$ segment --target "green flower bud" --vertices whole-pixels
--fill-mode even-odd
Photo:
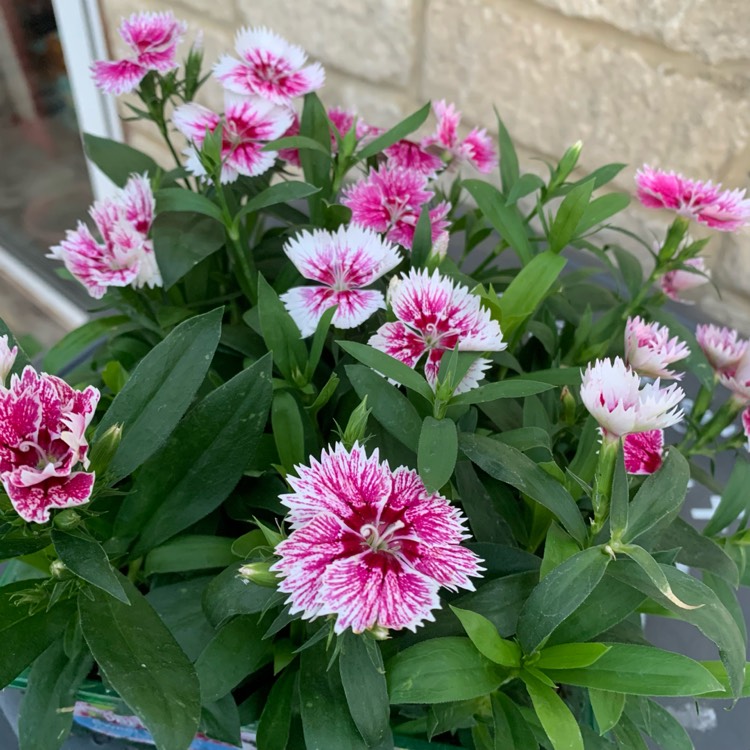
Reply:
[[[371,411],[367,406],[367,397],[366,395],[360,403],[351,414],[344,431],[342,435],[342,441],[347,450],[350,450],[356,442],[362,443],[365,441],[368,418]]]
[[[119,446],[122,436],[123,427],[119,424],[115,424],[109,428],[93,446],[89,457],[91,470],[99,474],[105,472],[112,460]]]
[[[68,531],[77,528],[82,522],[82,518],[79,513],[72,509],[66,509],[59,512],[54,515],[53,523],[57,528]]]
[[[263,587],[276,588],[278,579],[274,573],[270,572],[271,562],[256,562],[241,566],[238,571],[238,577],[245,582],[251,582]]]
[[[72,575],[66,565],[61,560],[57,559],[52,562],[49,569],[51,577],[60,580],[68,578]]]

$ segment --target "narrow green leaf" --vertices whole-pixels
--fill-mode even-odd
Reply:
[[[128,475],[153,454],[171,433],[189,406],[209,367],[220,337],[221,309],[217,309],[190,319],[179,325],[139,363],[123,388],[107,410],[94,436],[94,444],[112,425],[119,424],[123,426],[122,440],[108,470],[113,482]]]
[[[621,538],[628,526],[629,506],[629,492],[628,477],[625,469],[623,441],[619,439],[611,492],[610,525],[612,538]]]
[[[183,188],[171,187],[173,188],[163,188],[155,192],[156,206],[156,213],[171,212],[187,212],[205,215],[223,224],[222,210],[206,196]]]
[[[280,461],[287,473],[292,473],[296,465],[304,462],[306,457],[304,447],[304,428],[299,406],[292,393],[286,390],[279,390],[274,393],[271,410],[271,420],[273,435]]]
[[[694,750],[693,742],[685,729],[675,717],[666,709],[654,701],[646,699],[635,699],[630,697],[625,708],[626,715],[638,729],[653,739],[659,747],[671,750]]]
[[[305,182],[295,181],[286,181],[272,185],[257,195],[249,199],[236,215],[234,221],[235,225],[239,226],[239,221],[248,215],[266,208],[280,204],[285,204],[320,193],[320,188]],[[319,149],[325,153],[325,149],[316,141],[312,141]]]
[[[422,205],[422,207],[415,230],[410,257],[411,264],[413,268],[420,269],[426,266],[432,247],[432,231],[428,204]]]
[[[96,588],[87,589],[88,596],[81,592],[78,599],[83,634],[99,666],[110,685],[143,722],[153,737],[158,750],[184,750],[192,741],[197,730],[200,717],[200,699],[198,679],[192,665],[157,614],[129,580],[121,576],[121,581],[131,604],[122,603]]]
[[[455,477],[460,496],[461,505],[469,520],[473,536],[478,542],[488,542],[497,545],[509,545],[514,544],[513,534],[506,520],[498,509],[489,493],[478,477],[471,462],[463,460],[456,463]]]
[[[549,527],[545,541],[544,549],[544,553],[540,570],[540,580],[544,578],[553,570],[578,552],[580,548],[576,542],[554,521]]]
[[[539,745],[534,736],[532,731],[517,706],[507,695],[499,691],[491,697],[493,715],[494,735],[494,750],[538,750]]]
[[[570,710],[553,688],[549,687],[526,672],[521,671],[521,677],[526,686],[535,711],[544,730],[549,738],[554,750],[584,750],[583,740],[577,721]]]
[[[543,670],[550,669],[581,668],[589,666],[594,663],[609,650],[609,646],[602,643],[572,643],[556,645],[544,648],[540,653],[539,660],[533,665],[538,669]]]
[[[299,157],[305,179],[307,183],[317,186],[322,190],[308,196],[308,202],[311,218],[315,224],[321,225],[325,214],[324,210],[323,199],[330,199],[331,183],[331,155],[330,124],[325,108],[315,93],[310,93],[305,96],[300,122],[300,136],[309,138],[316,141],[322,146],[322,150],[305,149],[299,150]]]
[[[571,189],[560,205],[554,220],[550,228],[549,239],[549,249],[551,253],[557,254],[567,246],[575,235],[576,229],[583,217],[590,200],[594,186],[593,179]]]
[[[610,193],[599,197],[590,202],[586,207],[575,229],[574,236],[579,237],[595,226],[602,223],[611,217],[627,208],[630,202],[630,196],[624,193]]]
[[[625,704],[626,697],[624,693],[620,693],[589,688],[589,697],[594,714],[598,727],[600,735],[603,735],[611,730],[618,722],[622,714]]]
[[[287,668],[273,683],[260,718],[257,731],[257,743],[259,750],[286,750],[290,732],[295,683],[297,673]]]
[[[203,595],[203,608],[206,616],[214,626],[218,627],[228,619],[237,615],[262,613],[278,599],[277,591],[273,588],[263,587],[240,578],[238,573],[241,563],[234,563],[210,582]]]
[[[498,131],[498,141],[500,161],[499,165],[502,189],[503,192],[507,197],[519,179],[519,164],[517,154],[512,140],[509,133],[496,108],[495,112]]]
[[[495,626],[487,619],[478,613],[451,606],[451,610],[458,617],[468,636],[480,653],[495,663],[505,667],[516,668],[520,666],[521,656],[521,650],[515,642],[503,639],[499,634]]]
[[[746,509],[748,504],[747,491],[750,486],[750,462],[740,456],[735,462],[727,484],[722,494],[719,504],[702,532],[708,536],[716,535],[729,525]]]
[[[626,288],[632,298],[636,297],[643,284],[643,268],[639,259],[632,253],[616,245],[611,248],[617,260],[617,265]]]
[[[229,538],[210,535],[185,535],[176,538],[165,544],[155,548],[145,558],[144,569],[145,575],[149,576],[158,573],[176,573],[195,570],[215,568],[224,568],[235,561],[235,556],[233,552],[233,540]]]
[[[438,420],[428,415],[423,422],[418,445],[418,469],[420,476],[424,482],[428,492],[436,492],[448,482],[453,474],[457,458],[458,440],[455,422],[449,419]]]
[[[330,149],[327,149],[318,141],[308,137],[298,135],[296,136],[286,136],[267,143],[262,149],[264,151],[276,151],[290,149],[300,150],[309,149],[317,151],[330,157]]]
[[[109,594],[124,603],[128,604],[128,598],[124,591],[116,574],[112,568],[105,550],[96,540],[77,531],[63,531],[59,529],[52,529],[51,538],[57,553],[62,561],[74,574]]]
[[[161,169],[152,158],[141,152],[121,142],[93,135],[85,132],[83,136],[84,149],[88,158],[108,177],[119,187],[123,187],[132,174],[140,174],[147,173],[152,179]]]
[[[232,695],[228,694],[222,700],[203,704],[201,714],[200,731],[208,737],[236,747],[241,747],[241,726],[238,708]]]
[[[539,177],[532,173],[527,173],[520,176],[511,189],[507,194],[506,205],[511,206],[515,205],[520,199],[544,187],[546,183]]]
[[[532,380],[511,379],[487,384],[458,395],[452,398],[451,404],[470,404],[483,403],[508,398],[520,398],[538,394],[553,388],[554,386],[548,383],[539,382]]]
[[[309,358],[307,364],[306,375],[308,382],[312,379],[323,352],[327,335],[331,325],[334,316],[337,310],[336,305],[326,310],[322,315],[316,328],[310,348]]]
[[[380,153],[391,145],[404,138],[421,127],[421,126],[427,119],[431,111],[431,103],[428,102],[421,108],[387,131],[370,142],[354,155],[355,161],[360,161],[365,160]]]

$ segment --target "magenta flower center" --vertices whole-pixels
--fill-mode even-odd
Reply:
[[[379,523],[377,524],[365,524],[361,526],[359,532],[362,536],[364,540],[363,545],[368,547],[374,552],[384,552],[393,553],[400,550],[400,545],[394,537],[406,525],[401,521],[396,521],[390,524]]]

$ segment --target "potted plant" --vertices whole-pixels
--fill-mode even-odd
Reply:
[[[745,574],[744,490],[748,474],[743,430],[727,431],[739,415],[750,432],[750,350],[736,332],[706,325],[691,333],[662,304],[708,279],[701,254],[707,240],[688,238],[689,227],[734,231],[749,222],[750,204],[742,194],[645,167],[636,175],[639,200],[677,214],[656,248],[632,235],[654,261],[646,278],[635,255],[600,234],[629,203],[624,193],[602,191],[623,168],[617,163],[575,175],[581,144],[571,147],[545,178],[521,171],[511,139],[499,118],[497,148],[484,130],[459,131],[460,115],[450,103],[429,104],[387,130],[320,103],[324,69],[266,29],[242,29],[235,50],[205,75],[195,45],[180,68],[175,53],[186,28],[170,14],[141,14],[125,20],[120,30],[133,56],[94,65],[96,82],[110,94],[136,93],[131,116],[155,124],[176,161],[169,169],[126,145],[86,135],[87,154],[119,188],[90,209],[94,228],[80,222],[50,253],[98,302],[95,316],[32,365],[6,328],[0,338],[0,554],[9,564],[1,589],[2,683],[26,687],[19,728],[22,750],[59,749],[72,723],[150,738],[160,750],[186,750],[195,736],[234,747],[252,739],[260,750],[419,747],[431,742],[470,748],[641,748],[646,734],[663,748],[690,747],[688,735],[655,697],[739,698],[745,694],[745,625],[735,593]],[[642,612],[690,622],[718,647],[717,661],[702,662],[649,645],[640,626]],[[736,466],[713,519],[701,534],[679,516],[690,478],[720,493],[706,457],[734,451]],[[202,85],[226,88],[225,111],[216,113],[194,101]],[[689,410],[679,380],[684,368],[699,389]]]

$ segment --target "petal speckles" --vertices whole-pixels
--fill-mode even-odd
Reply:
[[[625,435],[623,441],[624,459],[626,471],[630,474],[637,475],[650,475],[659,469],[663,462],[664,436],[663,430],[659,429]]]

